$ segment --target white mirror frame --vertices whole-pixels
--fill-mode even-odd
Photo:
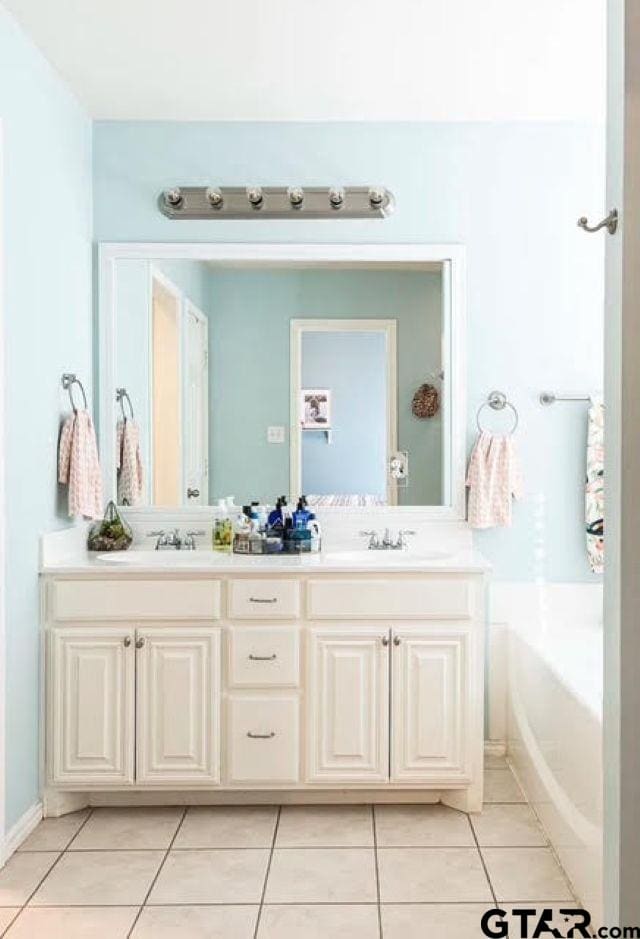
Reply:
[[[115,293],[116,264],[120,260],[199,260],[239,266],[311,266],[315,267],[360,264],[385,264],[415,270],[432,269],[434,264],[443,264],[443,351],[442,366],[447,379],[442,404],[444,420],[451,428],[450,443],[444,454],[445,477],[449,482],[446,504],[437,506],[393,506],[349,509],[344,507],[322,511],[379,515],[387,513],[419,514],[422,520],[456,521],[465,520],[466,414],[466,280],[465,247],[458,245],[409,244],[319,244],[187,243],[101,243],[99,247],[99,410],[98,417],[100,452],[103,471],[105,500],[116,500],[115,437],[116,416],[115,383],[116,322]],[[127,508],[127,515],[170,514],[175,517],[211,516],[212,506],[141,506]],[[289,426],[291,437],[299,432],[297,427]]]

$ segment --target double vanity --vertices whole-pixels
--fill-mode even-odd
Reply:
[[[134,550],[118,555],[69,558],[44,564],[42,578],[46,652],[46,811],[53,815],[84,804],[205,803],[255,801],[440,801],[463,810],[480,811],[482,800],[485,565],[472,554],[351,551],[298,557],[246,558],[205,552],[158,552]]]

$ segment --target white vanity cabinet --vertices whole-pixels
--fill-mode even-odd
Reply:
[[[46,772],[49,792],[90,792],[163,790],[170,791],[204,790],[215,803],[216,792],[246,800],[256,791],[295,801],[346,797],[373,800],[444,801],[459,808],[480,809],[482,797],[484,626],[484,573],[332,573],[196,574],[172,571],[170,575],[95,573],[91,576],[50,576],[45,579],[47,723]]]

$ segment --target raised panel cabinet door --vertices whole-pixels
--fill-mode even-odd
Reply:
[[[388,728],[389,706],[389,630],[382,628],[369,628],[364,625],[359,629],[310,630],[307,720],[308,762],[308,779],[312,782],[332,782],[387,781],[389,773]]]
[[[426,633],[412,633],[408,631],[394,632],[392,643],[391,778],[394,782],[415,781],[464,781],[467,777],[467,755],[469,724],[469,636],[463,631],[437,635]]]
[[[138,783],[185,782],[219,783],[220,754],[220,628],[194,627],[138,628],[136,635],[137,687],[136,696],[136,778]]]
[[[48,759],[50,779],[55,783],[120,784],[132,783],[134,778],[134,720],[135,654],[132,628],[75,627],[52,629],[49,634],[48,690],[49,698]]]

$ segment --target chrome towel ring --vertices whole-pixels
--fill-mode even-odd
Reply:
[[[125,399],[128,404],[130,413],[129,420],[134,421],[134,412],[131,399],[125,387],[116,389],[116,399],[120,406],[124,422],[128,419],[125,410],[124,405]]]
[[[512,434],[516,431],[519,421],[519,417],[518,412],[514,405],[509,401],[504,393],[499,391],[492,391],[478,409],[476,416],[476,421],[478,430],[481,434],[483,430],[480,418],[484,408],[489,407],[495,411],[501,411],[507,408],[512,412],[513,418],[513,423],[509,433]]]
[[[87,399],[85,391],[82,382],[77,377],[75,373],[63,373],[61,380],[62,387],[68,392],[72,410],[77,413],[78,409],[73,398],[73,386],[78,385],[82,394],[83,400],[83,405],[85,410],[88,408]]]

